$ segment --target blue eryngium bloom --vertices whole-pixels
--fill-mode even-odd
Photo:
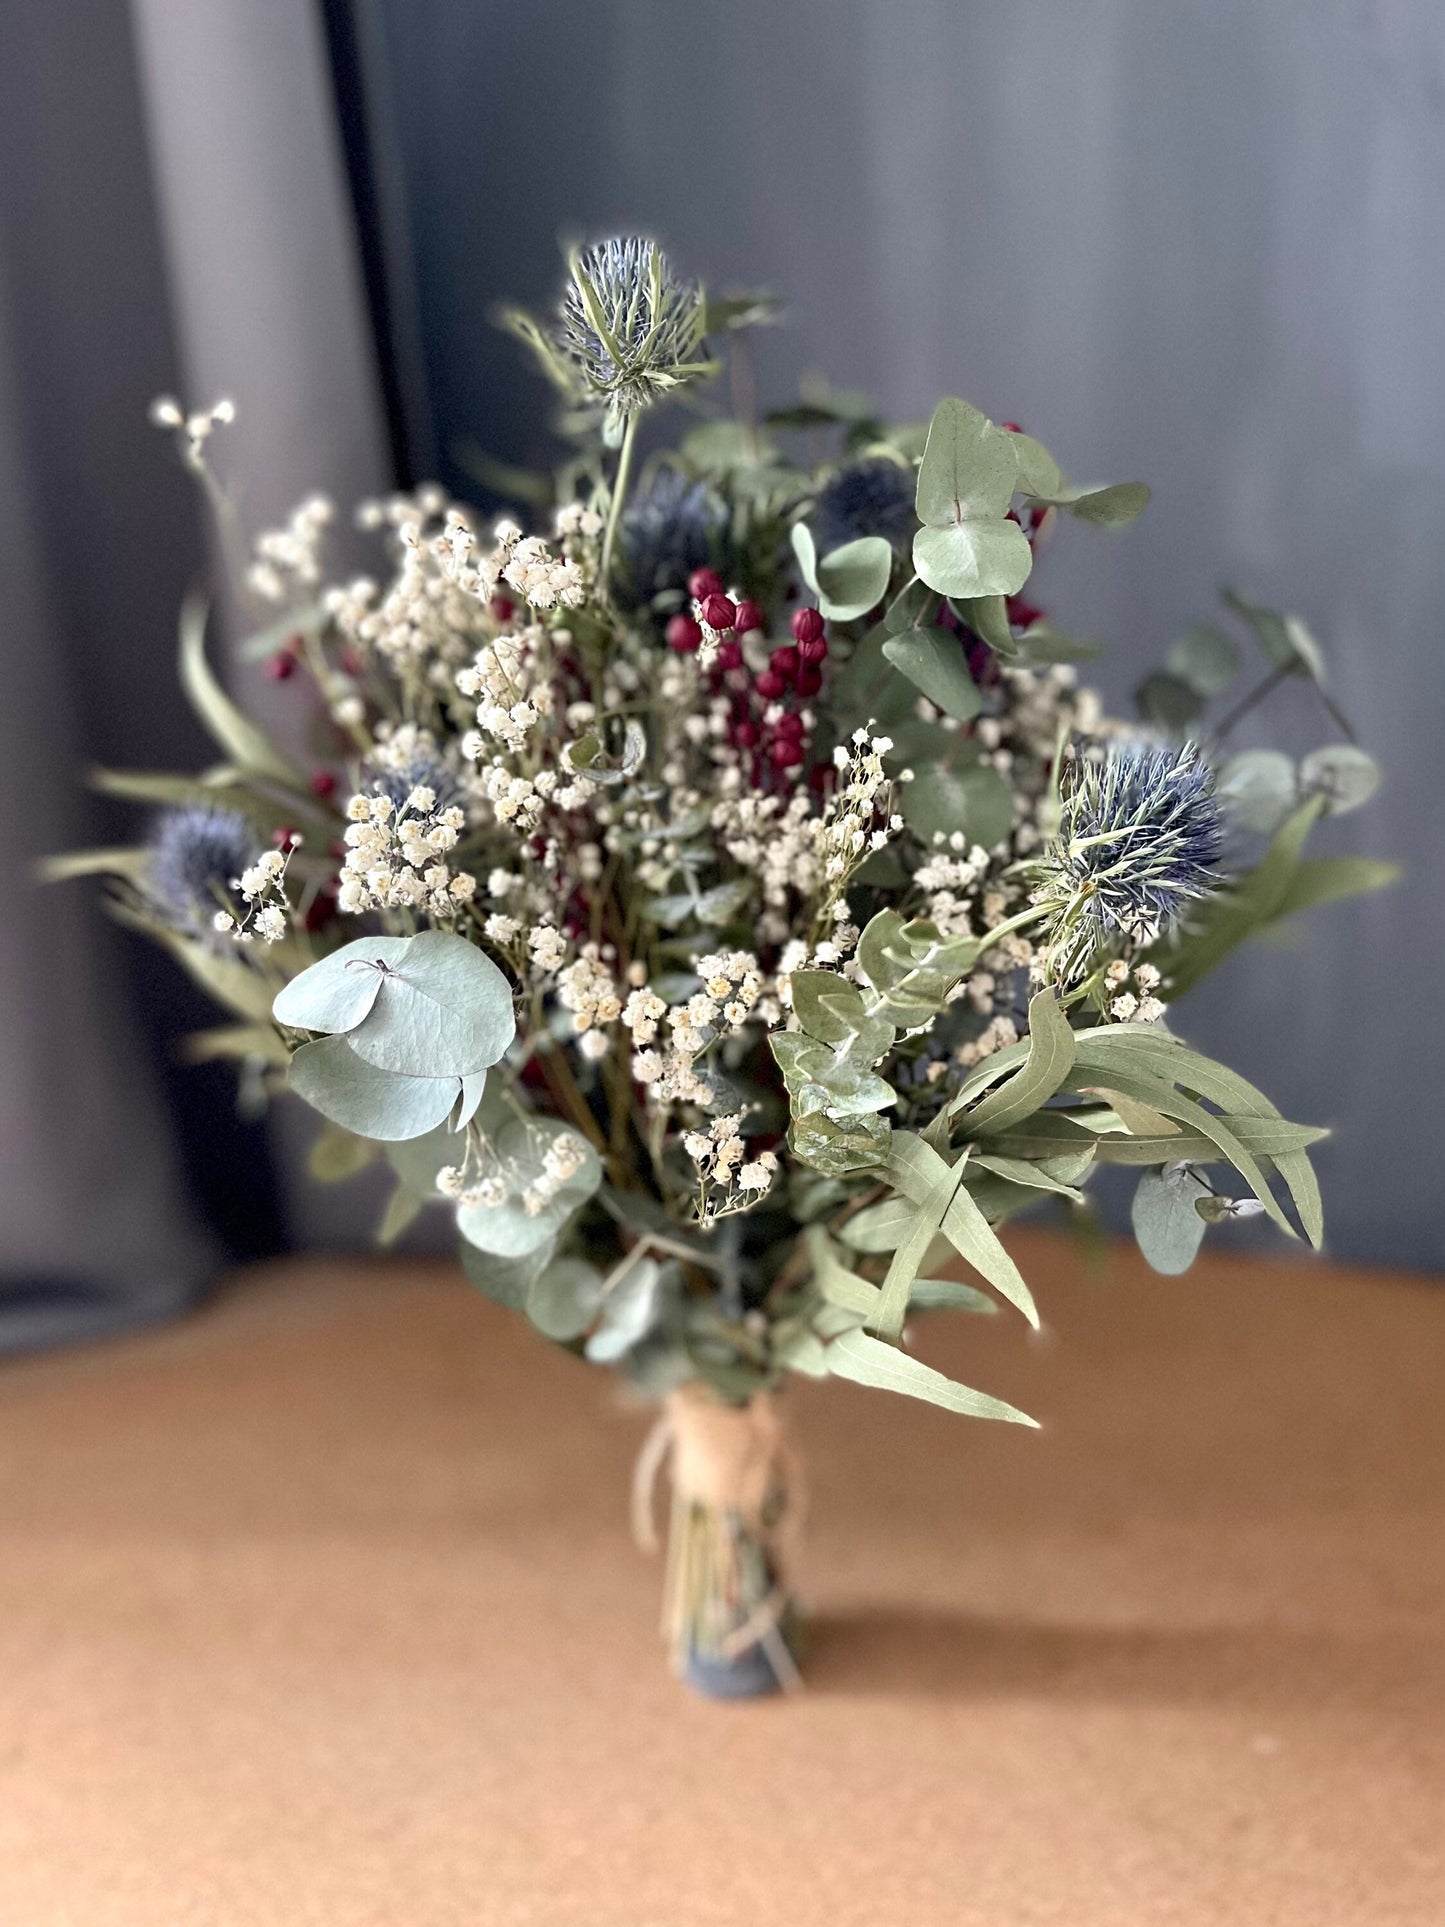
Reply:
[[[625,596],[632,607],[643,608],[659,595],[683,592],[693,571],[716,563],[727,514],[705,482],[691,480],[675,469],[662,466],[628,507],[621,520],[620,544],[625,567]]]
[[[255,858],[258,838],[250,821],[236,810],[206,805],[185,805],[165,810],[157,816],[148,845],[149,854],[145,874],[146,895],[153,909],[173,928],[189,936],[210,938],[216,913],[224,908],[240,915],[242,907],[233,885]]]
[[[1221,881],[1215,868],[1223,848],[1223,817],[1214,793],[1214,778],[1192,743],[1180,748],[1130,742],[1110,744],[1100,761],[1081,758],[1067,770],[1061,788],[1059,829],[1034,867],[1036,899],[1049,911],[1048,936],[1053,974],[1064,983],[1081,975],[1102,949],[1121,938],[1130,943],[1151,943],[1192,903],[1206,896]]]
[[[912,471],[885,457],[874,457],[845,468],[818,492],[810,520],[818,549],[822,554],[863,536],[878,535],[895,545],[915,528],[915,480]]]
[[[697,355],[703,336],[704,304],[700,287],[677,278],[659,246],[649,238],[614,237],[569,256],[570,280],[563,297],[554,347],[572,367],[584,389],[606,400],[611,417],[625,417],[639,411],[711,366]]]

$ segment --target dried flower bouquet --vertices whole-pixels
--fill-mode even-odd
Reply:
[[[1325,693],[1318,647],[1298,621],[1231,599],[1262,657],[1263,683],[1213,724],[1206,716],[1242,668],[1237,642],[1216,628],[1191,630],[1139,689],[1140,721],[1112,721],[1075,667],[1091,654],[1024,599],[1038,550],[1059,524],[1120,528],[1145,506],[1143,486],[1076,487],[1033,438],[950,398],[925,426],[889,426],[856,399],[818,394],[761,421],[692,414],[679,441],[641,456],[643,417],[731,365],[736,393],[765,300],[710,301],[643,238],[576,252],[554,318],[510,317],[560,391],[571,449],[537,533],[479,518],[432,488],[362,509],[387,557],[381,577],[328,586],[322,550],[332,509],[317,499],[256,545],[243,590],[264,611],[251,652],[315,699],[326,747],[309,763],[260,732],[207,669],[199,609],[183,617],[181,673],[225,760],[196,778],[101,774],[102,787],[165,807],[143,847],[62,860],[55,872],[109,871],[116,914],[156,936],[231,1013],[196,1049],[239,1059],[251,1089],[290,1086],[329,1122],[313,1163],[337,1173],[384,1153],[397,1174],[386,1238],[430,1203],[453,1213],[467,1276],[551,1338],[665,1401],[643,1472],[675,1455],[667,1621],[676,1659],[708,1691],[754,1691],[793,1677],[781,1542],[793,1481],[772,1395],[790,1371],[895,1390],[971,1415],[1032,1424],[1009,1404],[946,1378],[905,1347],[909,1309],[1038,1313],[997,1227],[1040,1202],[1077,1213],[1099,1166],[1139,1167],[1133,1220],[1144,1255],[1165,1272],[1185,1269],[1210,1224],[1258,1213],[1318,1244],[1322,1212],[1307,1150],[1322,1132],[1289,1122],[1242,1077],[1189,1048],[1170,1025],[1174,1000],[1246,937],[1309,905],[1386,881],[1387,865],[1302,853],[1317,820],[1366,800],[1377,772],[1350,740],[1334,740],[1298,765],[1273,751],[1228,756],[1224,739],[1256,698],[1289,677]],[[207,445],[226,407],[187,417],[169,401],[155,411],[223,508]]]

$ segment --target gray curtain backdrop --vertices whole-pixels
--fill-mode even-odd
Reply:
[[[1103,682],[1116,704],[1224,582],[1305,615],[1327,648],[1335,693],[1389,773],[1375,805],[1329,827],[1328,847],[1401,857],[1409,880],[1389,895],[1317,913],[1290,954],[1257,945],[1176,1012],[1179,1028],[1259,1081],[1291,1116],[1335,1127],[1319,1157],[1335,1253],[1433,1268],[1445,1265],[1445,1214],[1440,1207],[1442,1042],[1435,988],[1445,944],[1439,753],[1445,726],[1445,9],[1435,0],[1237,0],[1160,7],[1155,0],[789,0],[737,0],[706,10],[663,0],[555,0],[525,8],[441,0],[359,0],[394,171],[387,206],[404,206],[430,408],[420,458],[459,482],[458,437],[517,461],[545,451],[546,398],[484,316],[498,297],[545,300],[557,282],[557,231],[643,225],[713,284],[769,285],[787,299],[793,327],[765,344],[765,386],[778,400],[809,365],[911,417],[951,391],[1035,430],[1079,477],[1148,479],[1157,494],[1142,524],[1114,539],[1070,531],[1030,585],[1074,629],[1114,645]],[[1253,738],[1304,751],[1333,733],[1308,692],[1281,690]]]
[[[93,884],[34,890],[29,869],[42,852],[134,834],[136,820],[99,807],[78,788],[86,761],[141,767],[198,766],[209,753],[174,687],[175,621],[181,595],[207,554],[203,519],[169,444],[146,423],[147,402],[164,389],[201,402],[234,395],[240,418],[219,454],[251,522],[265,524],[318,485],[345,502],[386,484],[388,473],[321,26],[310,0],[15,0],[0,10],[0,606],[4,619],[0,763],[0,1349],[91,1331],[178,1307],[206,1283],[218,1257],[185,1184],[185,1167],[208,1162],[214,1216],[265,1214],[256,1148],[218,1089],[201,1148],[177,1136],[164,1089],[194,1091],[198,1075],[174,1063],[179,1031],[208,1019],[168,967],[107,925]],[[303,1196],[295,1209],[302,1236],[329,1229]]]
[[[355,0],[404,398],[418,469],[449,472],[459,437],[522,461],[544,453],[547,399],[484,317],[499,296],[544,300],[557,279],[553,237],[562,226],[648,225],[713,282],[771,284],[790,304],[792,329],[765,342],[764,383],[780,399],[810,365],[908,415],[955,391],[1037,430],[1080,476],[1144,476],[1157,490],[1147,521],[1117,540],[1073,533],[1038,580],[1070,625],[1115,643],[1115,699],[1225,580],[1301,610],[1326,641],[1338,695],[1391,772],[1378,806],[1334,826],[1333,846],[1403,856],[1409,885],[1365,906],[1322,912],[1296,954],[1257,949],[1178,1013],[1191,1035],[1254,1074],[1290,1113],[1337,1127],[1323,1161],[1336,1252],[1427,1266],[1445,1264],[1445,1215],[1438,1207],[1441,1046],[1431,1003],[1444,938],[1436,770],[1443,722],[1445,233],[1445,17],[1435,0],[1230,0],[1161,9],[1149,0],[891,0],[737,0],[707,11],[660,0],[542,0],[521,9],[468,0]],[[224,459],[254,525],[319,485],[345,502],[384,483],[387,464],[318,9],[310,0],[13,0],[0,14],[0,572],[5,681],[0,728],[0,1345],[170,1308],[199,1287],[216,1256],[188,1196],[158,1041],[178,1027],[174,982],[123,947],[81,885],[36,897],[24,884],[32,855],[118,831],[73,785],[80,759],[163,765],[205,755],[173,689],[174,612],[206,539],[189,490],[143,411],[158,390],[239,403]],[[302,1237],[357,1235],[355,1202],[291,1198]],[[1304,696],[1269,717],[1295,748],[1323,738]]]

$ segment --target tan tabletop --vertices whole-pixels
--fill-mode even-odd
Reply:
[[[438,1266],[289,1264],[253,1273],[188,1323],[130,1341],[13,1366],[0,1377],[0,1921],[7,1927],[471,1927],[688,1927],[777,1922],[789,1927],[1095,1927],[1439,1927],[1445,1920],[1445,1293],[1427,1283],[1284,1263],[1204,1262],[1183,1281],[1155,1279],[1130,1255],[1093,1278],[1058,1244],[1016,1241],[1052,1329],[1036,1342],[1015,1316],[923,1320],[920,1353],[1045,1419],[1043,1434],[962,1419],[840,1382],[788,1396],[812,1474],[812,1518],[800,1575],[817,1620],[805,1695],[743,1706],[699,1703],[666,1674],[653,1636],[659,1573],[628,1542],[625,1489],[646,1416]]]

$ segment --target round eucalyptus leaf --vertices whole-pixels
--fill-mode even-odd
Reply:
[[[1128,525],[1140,515],[1150,499],[1150,491],[1147,485],[1137,482],[1128,482],[1080,492],[1059,498],[1058,505],[1081,520],[1102,528],[1120,528]]]
[[[1199,715],[1204,702],[1194,687],[1174,674],[1161,671],[1150,675],[1141,682],[1135,692],[1136,703],[1142,717],[1155,727],[1170,734],[1182,732]]]
[[[1173,642],[1166,658],[1166,667],[1170,673],[1189,685],[1199,696],[1207,698],[1220,694],[1234,680],[1240,665],[1239,651],[1232,639],[1216,628],[1195,625]]]
[[[461,1085],[457,1078],[404,1076],[376,1069],[357,1056],[344,1036],[328,1036],[302,1046],[291,1059],[288,1077],[290,1088],[322,1115],[358,1135],[386,1142],[419,1137],[443,1122],[457,1102]]]
[[[849,621],[865,614],[882,600],[887,590],[893,562],[892,547],[882,536],[864,536],[832,550],[818,561],[816,572],[820,612],[831,620]]]
[[[1195,1208],[1197,1201],[1210,1195],[1209,1188],[1184,1163],[1143,1171],[1133,1201],[1130,1218],[1140,1250],[1152,1269],[1166,1275],[1177,1275],[1187,1270],[1197,1254],[1205,1233],[1205,1220]]]
[[[1294,764],[1286,754],[1271,750],[1252,750],[1233,757],[1220,771],[1216,792],[1220,801],[1245,828],[1263,835],[1272,835],[1292,810],[1299,796]]]
[[[594,1363],[611,1363],[620,1358],[647,1333],[656,1312],[658,1291],[662,1280],[662,1267],[651,1258],[642,1258],[633,1264],[605,1297],[599,1326],[587,1342],[586,1355]]]
[[[525,1311],[530,1290],[535,1280],[552,1259],[554,1242],[546,1239],[530,1252],[516,1259],[510,1259],[485,1252],[463,1240],[459,1248],[461,1263],[469,1282],[486,1296],[514,1311]]]
[[[578,1257],[563,1257],[554,1261],[533,1282],[527,1295],[526,1312],[532,1323],[546,1336],[560,1342],[572,1341],[589,1330],[595,1320],[602,1301],[603,1277],[597,1267]]]
[[[275,998],[271,1011],[277,1022],[292,1028],[332,1034],[353,1030],[370,1014],[378,999],[384,975],[377,965],[393,966],[408,950],[410,939],[389,937],[366,937],[351,942],[302,971]]]
[[[461,1078],[486,1069],[504,1054],[515,1034],[511,988],[506,977],[482,951],[462,937],[430,929],[407,941],[405,951],[382,976],[380,993],[369,1016],[347,1039],[358,1056],[376,1068],[406,1075]]]
[[[1016,490],[1025,485],[1020,466],[1044,473],[1048,467],[1057,470],[1038,443],[1028,442],[1023,449],[1028,461],[1021,465],[1018,437],[992,423],[968,402],[952,397],[940,400],[931,419],[916,488],[916,508],[920,521],[940,528],[972,521],[1001,522]],[[961,590],[957,593],[993,593]]]
[[[1017,522],[979,519],[938,526],[924,526],[916,532],[913,545],[913,566],[923,581],[938,593],[952,597],[972,598],[1017,594],[1027,579],[1032,566],[1032,551]]]
[[[913,832],[926,844],[941,832],[946,838],[961,831],[970,846],[976,843],[991,851],[1009,835],[1013,825],[1013,797],[1008,785],[993,767],[982,763],[960,768],[935,765],[916,769],[913,780],[901,786],[901,811]]]
[[[1302,760],[1300,767],[1300,786],[1305,794],[1322,794],[1327,800],[1329,814],[1343,814],[1359,807],[1371,798],[1379,787],[1381,775],[1378,765],[1366,752],[1351,744],[1343,743],[1330,745],[1313,752]]]
[[[601,1180],[601,1163],[594,1148],[563,1122],[554,1118],[534,1117],[514,1120],[498,1133],[495,1141],[497,1156],[513,1176],[513,1194],[502,1206],[466,1205],[457,1210],[457,1223],[463,1237],[479,1248],[507,1258],[533,1253],[544,1240],[554,1238],[574,1212],[595,1192]],[[528,1212],[521,1197],[542,1174],[544,1157],[551,1144],[561,1137],[575,1138],[582,1147],[581,1163],[537,1212]]]

